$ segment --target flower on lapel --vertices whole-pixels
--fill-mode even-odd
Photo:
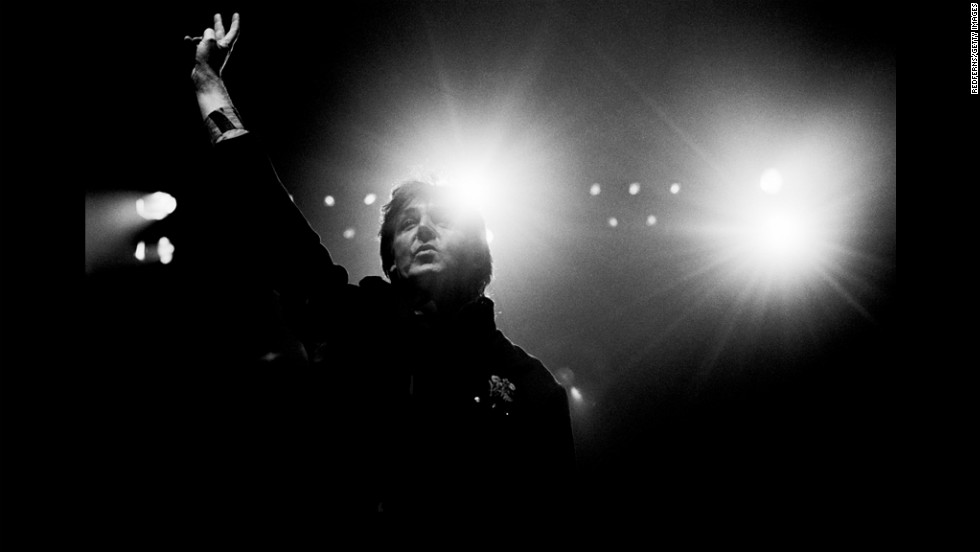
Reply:
[[[491,401],[491,408],[495,408],[501,400],[508,403],[513,402],[513,395],[516,390],[516,386],[505,378],[501,378],[496,375],[492,375],[489,382],[490,388],[489,394]]]

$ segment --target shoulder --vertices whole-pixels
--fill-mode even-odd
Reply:
[[[368,276],[363,278],[359,281],[357,286],[359,295],[369,300],[381,301],[385,301],[393,299],[393,289],[391,284],[383,278],[379,276]]]
[[[550,370],[546,367],[542,361],[508,339],[500,330],[495,330],[496,347],[503,353],[509,376],[522,383],[526,391],[538,395],[564,394],[564,389]]]
[[[390,292],[391,288],[391,284],[383,278],[379,276],[368,276],[361,279],[358,284],[361,289],[367,292],[384,293]]]

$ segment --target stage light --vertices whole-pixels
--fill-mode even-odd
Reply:
[[[592,184],[589,191],[590,195],[594,196],[598,196],[601,192],[601,186],[599,183],[595,183],[593,184]]]
[[[140,230],[154,223],[148,216],[158,217],[165,214],[169,207],[157,214],[148,208],[157,204],[156,199],[135,191],[117,191],[109,192],[86,194],[85,203],[85,252],[86,274],[119,263],[131,262],[135,256],[137,260],[144,261],[153,248],[135,245],[136,251],[134,252],[134,243],[145,236],[139,236]]]
[[[734,324],[756,319],[761,329],[780,317],[813,326],[831,322],[823,317],[822,310],[835,296],[862,311],[854,291],[874,284],[866,278],[871,263],[890,262],[887,257],[879,258],[867,248],[876,246],[865,230],[881,231],[894,241],[894,156],[883,166],[877,156],[885,146],[867,141],[861,118],[852,117],[828,108],[826,114],[807,118],[808,123],[781,128],[767,126],[763,117],[751,125],[717,126],[728,166],[696,191],[704,219],[683,229],[684,234],[701,242],[690,273],[702,278],[706,289],[721,289],[730,299]],[[891,228],[874,226],[887,220]],[[880,211],[888,213],[885,219],[877,218]]]
[[[657,222],[657,217],[653,215],[649,215],[646,220],[646,225],[649,226],[654,226]]]
[[[161,237],[158,242],[157,247],[157,253],[162,264],[169,264],[172,260],[175,248],[167,237]]]
[[[327,195],[324,200],[324,202],[325,206],[329,207],[333,207],[336,203],[336,202],[335,198],[331,195]]]
[[[760,186],[763,191],[770,194],[776,194],[782,189],[783,183],[783,178],[781,173],[775,169],[767,169],[762,175],[760,181]]]
[[[766,253],[781,256],[793,253],[803,241],[803,230],[798,220],[785,214],[774,214],[761,222],[757,229],[757,237],[759,248]]]
[[[487,184],[479,177],[472,175],[451,181],[449,184],[453,188],[456,193],[456,198],[461,201],[464,206],[476,209],[482,213],[486,210],[490,202],[491,202]]]
[[[765,284],[779,282],[786,284],[793,282],[799,278],[811,276],[817,272],[820,265],[826,262],[827,248],[825,244],[825,231],[814,216],[801,206],[782,203],[766,203],[753,205],[746,202],[740,221],[723,233],[729,239],[725,257],[732,263],[733,275],[740,274],[749,279],[742,283]]]
[[[145,261],[146,253],[145,242],[141,241],[137,244],[136,252],[134,256],[137,260],[141,261]]]
[[[614,228],[618,226],[618,219],[614,217],[610,217],[608,220],[608,224],[609,226]]]
[[[787,211],[776,211],[759,218],[750,235],[752,252],[761,267],[783,271],[793,271],[806,265],[812,257],[815,250],[814,234],[805,217],[798,213]]]
[[[445,144],[444,134],[440,145],[432,148],[427,155],[431,160],[427,166],[431,169],[437,185],[450,187],[465,209],[474,209],[486,217],[493,211],[498,210],[497,195],[498,188],[505,185],[512,177],[510,173],[517,168],[512,159],[508,159],[500,153],[499,137],[488,137],[472,136]]]
[[[641,189],[641,185],[639,183],[635,182],[631,183],[628,190],[630,195],[637,195]]]
[[[347,228],[343,233],[343,237],[346,239],[353,239],[355,235],[355,229],[353,228]]]
[[[583,401],[583,397],[580,391],[575,387],[571,387],[570,392],[571,397],[577,404]]]
[[[680,184],[675,182],[676,183],[672,183],[669,189],[670,193],[675,195],[679,193],[681,188]]]
[[[432,181],[437,185],[453,189],[455,199],[469,211],[475,211],[481,215],[487,227],[499,233],[505,228],[510,234],[526,236],[519,240],[495,239],[494,258],[504,265],[516,266],[521,258],[540,253],[538,239],[548,240],[542,229],[548,233],[560,227],[559,221],[544,220],[543,213],[556,216],[562,209],[551,210],[541,209],[544,204],[573,200],[549,195],[550,185],[545,185],[559,173],[558,168],[570,163],[571,152],[564,151],[562,142],[555,140],[555,129],[537,117],[537,112],[525,112],[520,96],[493,96],[473,105],[449,105],[428,94],[417,101],[405,102],[395,114],[399,120],[385,140],[379,140],[378,155],[390,161],[387,168],[379,171],[373,180],[394,183],[410,180]]]
[[[368,193],[365,197],[363,202],[367,205],[372,205],[377,199],[377,195],[373,193]]]
[[[152,194],[146,195],[136,201],[136,209],[138,214],[145,219],[150,220],[161,220],[176,210],[176,201],[174,197],[167,193],[163,192],[157,192]]]

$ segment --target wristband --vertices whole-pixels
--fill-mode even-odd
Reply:
[[[232,106],[226,106],[215,110],[210,113],[205,120],[207,126],[213,143],[239,135],[245,132],[244,126],[241,121],[236,109]]]

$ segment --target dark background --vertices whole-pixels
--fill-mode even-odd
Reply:
[[[821,2],[369,2],[313,12],[283,4],[202,3],[193,7],[86,11],[79,54],[91,62],[65,67],[47,103],[61,116],[73,174],[81,175],[85,191],[86,266],[75,362],[81,366],[58,389],[85,389],[70,441],[95,464],[111,495],[135,502],[166,484],[146,474],[185,460],[194,445],[176,434],[194,427],[201,442],[210,439],[198,424],[219,424],[221,398],[233,388],[236,362],[248,362],[283,338],[270,297],[251,289],[248,259],[230,255],[236,225],[248,223],[248,214],[204,211],[199,200],[209,148],[187,77],[190,53],[180,39],[202,33],[216,11],[242,13],[243,29],[225,80],[247,125],[260,136],[285,185],[335,258],[356,278],[379,273],[374,235],[379,206],[432,115],[509,112],[508,135],[539,160],[540,178],[522,185],[513,226],[494,229],[495,281],[491,288],[502,330],[584,396],[571,404],[578,459],[579,516],[615,512],[721,519],[832,520],[858,525],[897,492],[884,446],[897,429],[897,405],[889,396],[899,362],[896,260],[896,96],[894,23],[888,11]],[[747,304],[725,281],[722,268],[704,266],[710,250],[691,229],[717,220],[720,198],[745,182],[750,189],[772,158],[815,126],[828,130],[829,188],[848,213],[841,246],[850,252],[831,285],[821,280]],[[118,237],[95,258],[98,201],[161,190],[174,194],[180,207],[170,218]],[[169,236],[177,248],[171,265],[138,263],[131,256],[137,240]],[[383,198],[370,208],[359,201],[369,191]],[[644,184],[639,198],[625,193],[630,181]],[[339,206],[329,211],[321,202],[327,193],[337,197]],[[650,211],[659,217],[653,229],[641,222]],[[682,194],[666,193],[670,182],[682,182]],[[593,182],[603,183],[600,197],[587,193]],[[346,227],[358,228],[354,240],[340,236]],[[615,230],[605,224],[609,215],[622,220]],[[214,236],[215,219],[227,231]]]

